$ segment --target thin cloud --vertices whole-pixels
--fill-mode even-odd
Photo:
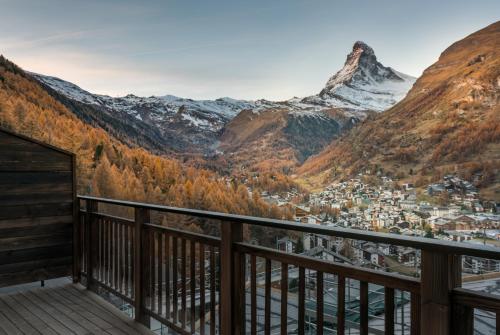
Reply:
[[[26,49],[43,46],[59,42],[64,42],[70,40],[85,38],[94,36],[96,32],[99,32],[100,30],[95,29],[93,30],[84,30],[67,32],[41,37],[27,40],[6,42],[5,40],[0,42],[4,49]]]

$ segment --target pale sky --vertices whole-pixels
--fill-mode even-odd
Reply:
[[[498,20],[500,12],[500,1],[478,0],[473,1],[451,0],[432,1],[424,0],[350,0],[308,1],[302,0],[205,1],[56,0],[0,0],[0,53],[27,70],[57,77],[70,81],[93,93],[121,96],[131,93],[142,96],[169,94],[198,99],[224,97],[277,100],[318,93],[332,74],[341,68],[355,41],[362,40],[371,46],[382,63],[404,73],[416,76],[438,59],[440,53],[452,43]]]

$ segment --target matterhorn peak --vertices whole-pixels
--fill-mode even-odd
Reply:
[[[357,51],[362,52],[369,55],[371,54],[373,55],[375,54],[374,51],[369,45],[362,41],[356,41],[353,46],[352,53],[359,52]]]
[[[369,110],[382,111],[390,107],[403,98],[406,93],[413,84],[415,78],[396,71],[390,67],[386,67],[378,61],[373,48],[361,41],[356,41],[347,57],[343,67],[328,80],[324,88],[317,96],[326,103],[342,106],[353,109],[364,109]]]

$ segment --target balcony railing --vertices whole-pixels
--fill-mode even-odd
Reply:
[[[496,313],[496,323],[500,325],[500,297],[462,288],[461,256],[465,255],[500,260],[500,249],[490,247],[404,236],[289,222],[285,221],[178,208],[140,203],[81,196],[78,201],[86,204],[80,212],[77,247],[80,252],[74,260],[81,271],[76,280],[84,280],[90,290],[104,289],[121,298],[133,307],[135,320],[148,325],[152,318],[180,334],[275,334],[305,334],[306,328],[318,334],[329,333],[344,334],[347,327],[359,329],[359,334],[368,334],[371,306],[370,295],[374,287],[383,287],[383,334],[394,334],[398,329],[409,330],[411,334],[473,334],[474,308]],[[245,242],[243,238],[244,225],[257,226],[410,247],[421,250],[420,279],[281,251]],[[179,215],[221,222],[218,237],[209,236],[152,224],[151,211]],[[134,211],[134,220],[105,214],[99,210],[99,205],[124,207]],[[397,324],[396,309],[403,309],[405,304],[410,304],[409,325]],[[346,299],[346,293],[352,286],[358,293],[356,306]],[[335,287],[334,301],[325,301],[326,292]],[[358,314],[355,318],[349,317],[353,310]]]

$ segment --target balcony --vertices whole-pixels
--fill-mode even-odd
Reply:
[[[21,136],[0,131],[0,261],[0,334],[32,333],[57,334],[77,333],[146,334],[152,331],[165,334],[245,334],[472,334],[478,325],[474,313],[479,310],[489,315],[490,330],[500,334],[500,296],[463,287],[462,256],[500,260],[500,249],[483,246],[276,220],[84,196],[76,197],[75,186],[74,155]],[[279,231],[298,235],[306,233],[341,239],[365,241],[417,249],[421,259],[418,278],[274,249],[258,240],[248,241],[244,233],[248,227],[266,232]],[[8,289],[8,286],[70,276],[72,281],[41,288]],[[207,235],[174,228],[171,224],[181,219],[201,224],[214,233]]]

